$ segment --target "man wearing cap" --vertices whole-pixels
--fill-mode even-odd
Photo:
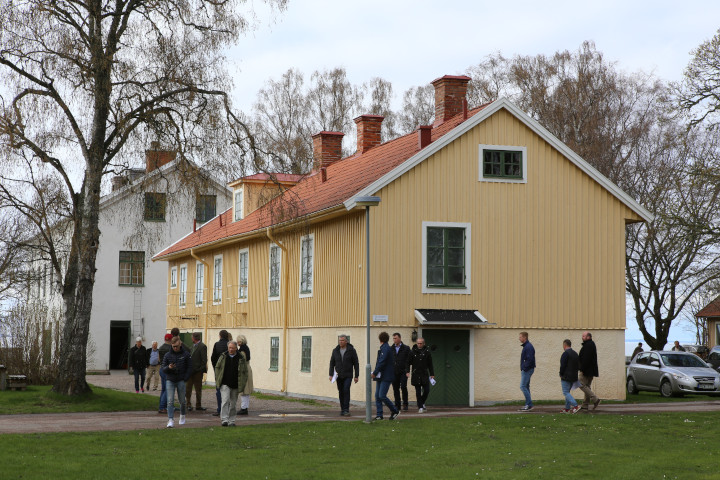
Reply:
[[[136,345],[130,349],[130,359],[134,374],[134,384],[136,393],[144,392],[145,377],[147,362],[147,350],[142,344],[142,337],[138,336],[136,339]],[[138,381],[140,377],[140,383]]]
[[[166,382],[167,378],[162,368],[160,368],[161,390],[158,413],[163,414],[167,413],[167,397]],[[164,336],[164,344],[158,348],[159,354],[159,362],[161,366],[165,355],[172,349],[171,346],[172,335],[169,333]]]
[[[151,349],[147,349],[147,363],[146,388],[149,392],[151,383],[154,377],[154,386],[153,390],[157,391],[159,380],[159,375],[160,359],[157,341],[153,341]]]

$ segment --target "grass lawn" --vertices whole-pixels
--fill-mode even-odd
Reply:
[[[50,386],[30,386],[24,391],[0,391],[0,413],[5,414],[91,412],[148,410],[158,409],[158,398],[154,396],[134,394],[93,386],[91,394],[82,397],[69,399],[50,392]]]
[[[383,421],[367,425],[361,422],[315,422],[261,425],[233,428],[182,429],[124,432],[0,435],[0,471],[3,479],[124,478],[135,477],[140,470],[144,477],[159,478],[175,469],[181,478],[220,478],[228,474],[248,479],[265,478],[357,479],[412,478],[452,479],[471,478],[498,479],[645,479],[672,478],[717,479],[719,474],[715,459],[720,438],[716,426],[720,417],[718,413],[630,415],[494,415],[458,418],[400,418],[397,422]]]

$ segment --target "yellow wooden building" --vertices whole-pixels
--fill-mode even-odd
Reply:
[[[624,398],[625,258],[625,225],[652,218],[642,207],[511,102],[502,99],[468,111],[464,96],[469,77],[448,75],[435,80],[436,123],[382,144],[379,131],[383,117],[366,115],[357,118],[357,153],[341,160],[341,132],[321,132],[313,137],[316,166],[308,176],[258,174],[233,182],[235,206],[155,256],[169,263],[167,326],[202,332],[211,347],[220,329],[247,336],[257,388],[302,396],[336,398],[336,388],[327,380],[330,355],[339,334],[348,334],[360,357],[361,380],[352,390],[353,401],[364,399],[365,327],[366,209],[357,205],[358,197],[373,195],[382,200],[370,210],[371,357],[374,364],[380,331],[400,332],[408,345],[416,334],[423,337],[432,348],[437,382],[427,404],[479,404],[486,401],[521,399],[518,332],[527,330],[538,360],[530,388],[535,399],[560,399],[559,362],[563,339],[569,338],[579,350],[582,330],[591,330],[599,352],[600,375],[593,387],[602,398]]]

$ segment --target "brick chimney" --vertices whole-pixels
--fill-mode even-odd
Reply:
[[[318,171],[320,168],[328,166],[342,157],[342,139],[344,135],[342,132],[336,132],[322,131],[312,136],[313,144],[313,156],[314,158],[313,171]]]
[[[425,126],[419,126],[417,132],[418,130],[418,146],[420,150],[424,148],[431,143],[432,126],[429,125]]]
[[[435,89],[435,120],[433,125],[438,125],[446,121],[454,116],[463,112],[463,102],[466,98],[467,83],[471,80],[466,76],[456,76],[446,75],[431,82]]]
[[[354,119],[357,126],[357,153],[362,154],[371,148],[380,144],[381,142],[381,126],[385,116],[375,115],[362,115]]]
[[[154,141],[151,144],[151,149],[145,151],[146,159],[146,173],[149,173],[158,168],[172,161],[176,158],[177,152],[175,151],[160,150],[160,142]]]

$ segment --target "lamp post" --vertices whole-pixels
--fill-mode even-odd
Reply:
[[[362,196],[356,198],[356,206],[365,206],[366,228],[366,358],[367,358],[365,371],[366,389],[366,417],[365,422],[369,424],[372,420],[371,407],[372,388],[371,386],[370,343],[370,219],[370,206],[377,206],[380,202],[382,198],[375,196]]]

